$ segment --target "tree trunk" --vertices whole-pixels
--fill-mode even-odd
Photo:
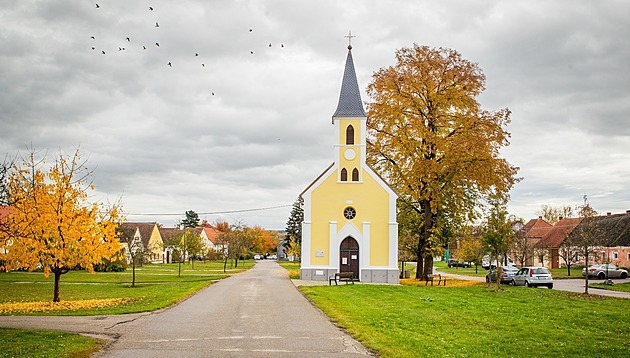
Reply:
[[[60,302],[59,293],[59,288],[60,278],[62,274],[61,270],[56,269],[52,272],[54,272],[54,287],[53,302]]]
[[[422,275],[424,271],[424,260],[421,252],[418,248],[416,258],[417,265],[416,270],[416,279],[421,280],[422,280],[423,276]]]
[[[585,258],[585,267],[586,271],[585,280],[585,289],[584,293],[587,294],[588,294],[589,279],[588,271],[589,263],[588,246],[586,251]]]
[[[432,255],[426,255],[424,258],[423,276],[428,279],[428,275],[434,274],[433,273],[433,259]]]
[[[501,288],[501,281],[502,269],[501,264],[500,266],[498,262],[497,264],[496,273],[497,286],[497,290],[500,290]]]
[[[132,258],[132,283],[131,287],[135,287],[135,275],[136,261],[136,257]]]

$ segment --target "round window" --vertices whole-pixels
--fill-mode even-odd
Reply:
[[[355,209],[351,207],[348,207],[344,209],[344,217],[349,220],[350,220],[354,219],[356,215],[356,211]]]

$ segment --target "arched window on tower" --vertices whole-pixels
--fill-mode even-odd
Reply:
[[[354,145],[354,129],[352,125],[349,125],[346,130],[346,145]]]
[[[346,168],[342,168],[340,175],[340,180],[342,181],[346,181],[348,180],[348,176]]]
[[[359,181],[359,172],[357,168],[354,168],[352,172],[352,181]]]

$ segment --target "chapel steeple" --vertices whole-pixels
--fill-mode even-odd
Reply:
[[[354,67],[352,55],[352,46],[349,45],[340,94],[338,106],[332,117],[334,123],[335,118],[344,117],[367,117],[365,110],[364,110]]]

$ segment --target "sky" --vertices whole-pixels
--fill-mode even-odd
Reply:
[[[236,221],[269,229],[285,229],[293,201],[333,160],[334,129],[330,119],[336,108],[347,51],[349,30],[352,34],[353,58],[363,101],[371,101],[364,92],[375,71],[394,64],[395,50],[415,44],[455,49],[467,60],[477,63],[486,76],[486,90],[478,99],[485,110],[511,109],[510,144],[500,154],[519,169],[520,182],[512,189],[509,213],[526,219],[536,217],[542,205],[580,205],[585,194],[596,211],[618,213],[630,210],[630,25],[630,3],[623,1],[492,1],[452,1],[320,0],[316,1],[74,0],[0,0],[0,154],[14,156],[35,148],[50,158],[79,149],[94,171],[92,201],[121,202],[128,221],[156,221],[168,227],[183,219],[186,210],[195,210],[203,221]]]

